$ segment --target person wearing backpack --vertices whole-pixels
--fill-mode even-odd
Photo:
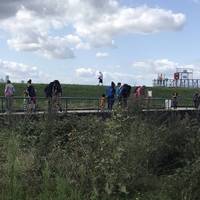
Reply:
[[[52,97],[52,106],[53,110],[57,112],[57,111],[62,112],[61,100],[62,92],[62,88],[60,82],[58,80],[54,80],[53,84],[52,85],[52,91],[51,95]]]
[[[4,93],[6,102],[6,112],[10,113],[12,110],[13,98],[15,91],[15,89],[10,80],[7,80],[7,84],[6,82]]]
[[[118,102],[117,102],[119,106],[121,105],[122,101],[121,95],[120,95],[122,87],[121,83],[119,82],[118,81],[116,88],[115,87],[116,93],[116,98]]]
[[[122,107],[127,108],[128,102],[127,104],[128,100],[129,95],[130,97],[131,90],[131,86],[127,84],[124,84],[121,89],[120,95],[122,100],[121,99],[122,103]]]
[[[45,88],[44,91],[45,95],[48,100],[48,112],[50,113],[52,110],[52,87],[53,89],[54,82],[50,82]]]
[[[35,112],[36,110],[36,91],[33,85],[32,84],[32,80],[30,80],[32,79],[28,80],[27,84],[27,88],[26,91],[29,98],[28,101],[28,111],[31,112]]]
[[[200,101],[199,94],[197,91],[193,96],[193,100],[194,106],[196,109],[199,107]]]
[[[112,110],[114,104],[115,98],[115,94],[116,92],[115,87],[115,83],[113,82],[111,82],[111,86],[108,87],[106,91],[107,101],[108,105],[108,109],[111,110]]]

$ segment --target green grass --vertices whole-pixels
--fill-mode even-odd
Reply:
[[[193,104],[192,100],[193,94],[199,89],[183,88],[172,88],[154,87],[150,87],[146,89],[148,90],[152,90],[152,93],[154,98],[158,98],[171,99],[173,92],[177,92],[179,96],[179,106],[192,106]],[[106,86],[86,85],[80,85],[62,84],[63,92],[63,97],[72,97],[99,98],[106,90]],[[83,108],[87,109],[91,108],[96,109],[98,106],[98,100],[91,101],[89,100],[71,100],[67,102],[68,104],[68,109],[83,109]],[[26,84],[14,83],[14,84],[16,91],[15,96],[23,96],[23,92],[26,88]],[[34,84],[34,86],[37,92],[37,97],[43,97],[45,96],[44,92],[44,88],[48,85],[46,84]],[[14,110],[19,110],[23,109],[23,99],[19,99],[17,100],[15,99],[13,104]],[[38,110],[43,109],[47,110],[47,101],[46,99],[40,100],[38,98],[37,102]],[[164,100],[158,100],[150,103],[154,107],[163,107],[164,105]],[[0,96],[4,96],[3,95],[5,84],[0,83]],[[67,107],[66,106],[66,102],[67,101],[63,100],[62,103],[63,108]],[[133,87],[132,91],[132,93],[134,89]],[[155,106],[152,104],[156,104]]]
[[[63,96],[74,97],[98,97],[105,93],[105,88],[107,87],[101,86],[83,85],[78,85],[62,84],[63,92]],[[12,84],[15,86],[16,92],[15,96],[23,96],[23,92],[26,88],[26,84],[16,83]],[[40,97],[41,97],[45,96],[44,92],[44,88],[45,88],[47,84],[33,84],[37,92],[37,96]],[[3,95],[5,84],[0,83],[0,96],[3,96],[4,94]]]
[[[194,93],[199,91],[199,89],[195,88],[172,88],[156,87],[152,87],[154,88],[149,88],[147,89],[152,90],[153,94],[153,97],[164,98],[170,98],[174,92],[177,92],[180,97],[185,98],[192,98]]]
[[[98,97],[105,93],[106,87],[106,86],[85,85],[76,85],[66,84],[62,84],[63,92],[63,96],[72,97]],[[178,92],[179,95],[184,98],[192,98],[193,94],[199,89],[183,88],[173,88],[153,87],[148,87],[147,90],[152,90],[153,94],[153,97],[162,98],[169,98],[171,97],[173,92]],[[23,96],[23,92],[26,88],[26,84],[17,83],[13,83],[16,89],[16,96]],[[37,96],[39,97],[43,97],[44,95],[44,89],[47,84],[34,84],[34,86],[37,91]],[[3,92],[4,90],[5,84],[0,83],[0,96],[3,96]]]
[[[62,84],[63,92],[63,96],[72,97],[98,97],[105,93],[106,87],[106,86],[86,85],[78,85]],[[153,97],[162,98],[169,98],[171,97],[173,92],[178,92],[179,95],[184,98],[192,98],[193,94],[197,91],[199,91],[199,89],[185,88],[173,88],[153,87],[148,87],[147,90],[152,90],[153,94]],[[23,92],[26,88],[26,84],[17,83],[13,83],[16,89],[16,96],[23,96]],[[37,96],[39,97],[43,97],[44,95],[44,89],[47,84],[34,84],[35,88],[37,91]],[[3,95],[5,84],[0,83],[0,96],[4,96]]]

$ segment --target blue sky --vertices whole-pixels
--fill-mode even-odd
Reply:
[[[199,38],[200,32],[200,2],[196,0],[101,0],[47,0],[41,1],[37,0],[33,1],[21,0],[1,0],[0,7],[0,77],[4,77],[8,74],[11,80],[15,82],[32,78],[33,82],[41,82],[46,83],[57,78],[63,83],[88,84],[97,84],[97,76],[99,71],[103,71],[105,84],[109,84],[112,81],[126,83],[133,85],[152,85],[152,78],[156,78],[158,73],[166,74],[164,75],[170,79],[178,67],[190,68],[194,69],[194,78],[200,78],[200,42]]]

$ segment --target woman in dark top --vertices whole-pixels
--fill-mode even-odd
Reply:
[[[36,93],[35,89],[32,84],[32,80],[30,79],[27,83],[27,87],[26,91],[28,95],[29,98],[28,103],[28,110],[31,112],[35,112],[36,110]]]

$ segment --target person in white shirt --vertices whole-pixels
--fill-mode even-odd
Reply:
[[[103,85],[103,76],[102,72],[99,72],[98,81],[99,79],[99,84],[97,85]]]

